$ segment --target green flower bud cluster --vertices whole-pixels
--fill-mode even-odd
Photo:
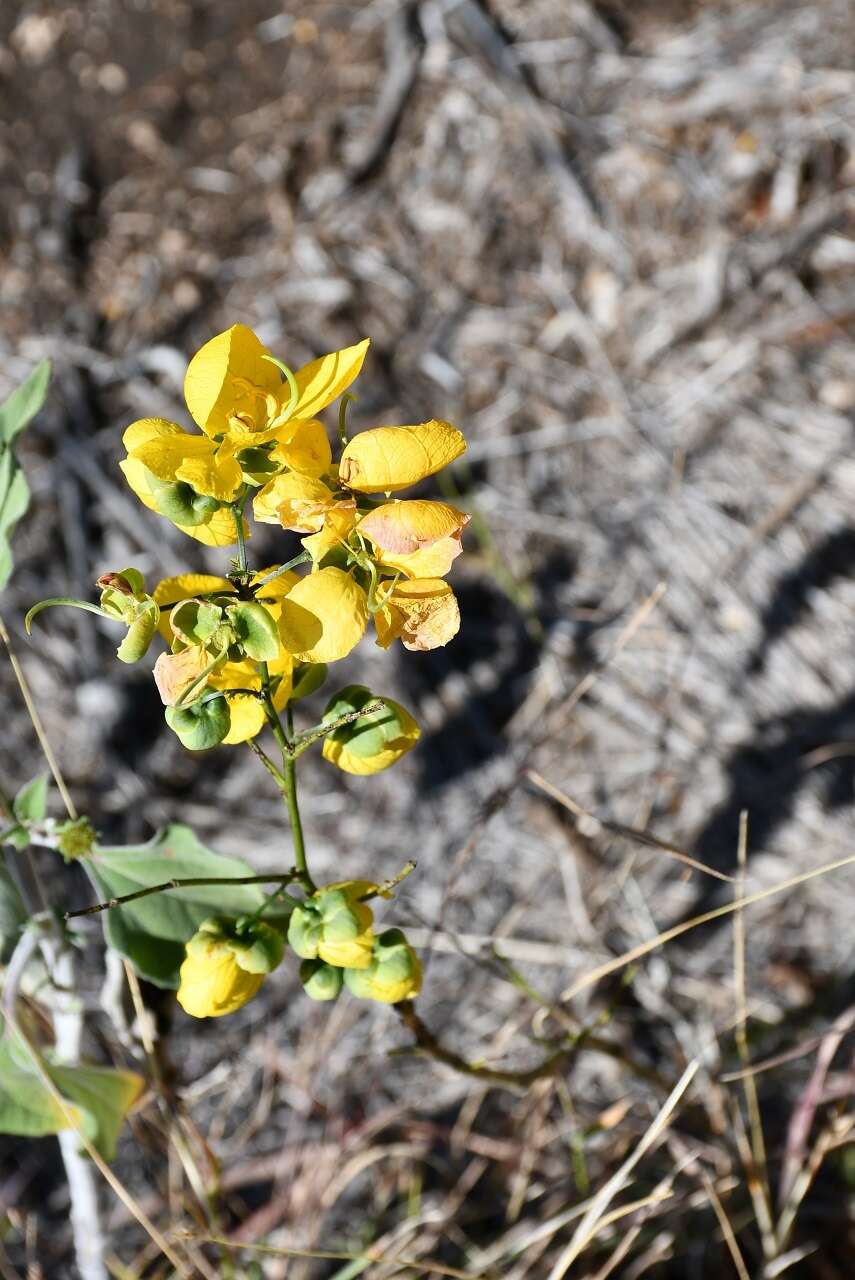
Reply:
[[[364,898],[377,890],[377,886],[367,881],[351,881],[329,886],[319,891],[293,911],[289,922],[288,941],[295,953],[303,959],[300,976],[307,994],[315,1000],[334,1000],[345,984],[354,995],[390,1003],[414,997],[421,987],[421,966],[415,953],[399,929],[390,929],[377,936],[373,931],[374,916]]]

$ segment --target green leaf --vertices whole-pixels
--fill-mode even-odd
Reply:
[[[47,360],[43,360],[23,383],[14,390],[0,407],[0,443],[11,444],[14,439],[40,410],[45,400],[51,374],[51,363]]]
[[[100,913],[107,943],[131,961],[141,976],[162,987],[178,987],[178,970],[184,958],[184,943],[194,934],[201,923],[212,915],[239,916],[254,913],[265,899],[260,887],[252,885],[209,885],[164,891]],[[110,849],[98,848],[87,862],[98,890],[106,898],[117,897],[174,879],[199,877],[236,878],[254,874],[244,861],[219,855],[206,848],[186,825],[172,825],[144,845]]]
[[[15,798],[13,804],[14,815],[20,823],[39,823],[45,818],[47,805],[47,797],[48,773],[43,773],[20,789]]]
[[[13,562],[10,541],[12,529],[25,513],[29,504],[29,489],[25,475],[19,467],[12,448],[14,440],[41,407],[44,401],[50,377],[50,363],[44,360],[23,384],[14,390],[0,408],[0,591],[5,586],[12,572]]]
[[[16,884],[6,867],[0,865],[0,963],[6,963],[28,918],[26,907]]]
[[[32,1053],[19,1037],[7,1031],[0,1041],[0,1132],[31,1137],[53,1134],[78,1127],[106,1160],[112,1159],[124,1117],[139,1097],[144,1087],[144,1078],[132,1072],[92,1066],[59,1064],[46,1057],[41,1058],[43,1069],[67,1104],[64,1108],[46,1083],[33,1060]]]

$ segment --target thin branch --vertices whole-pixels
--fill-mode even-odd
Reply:
[[[243,877],[198,877],[175,879],[153,886],[148,887],[76,910],[65,912],[62,919],[67,920],[87,916],[118,907],[154,894],[177,889],[202,886],[260,884],[279,882],[282,887],[300,877],[296,869],[286,874],[274,873]]]

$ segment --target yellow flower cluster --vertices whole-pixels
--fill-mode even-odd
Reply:
[[[341,395],[361,372],[368,341],[321,358],[293,373],[276,361],[247,326],[237,325],[206,343],[190,362],[185,381],[186,406],[203,434],[191,434],[174,423],[153,417],[133,423],[123,435],[128,458],[120,464],[136,496],[192,537],[213,547],[231,545],[249,532],[242,513],[250,499],[255,519],[304,534],[302,543],[312,563],[309,575],[282,580],[275,594],[283,654],[300,663],[328,663],[345,657],[361,638],[372,615],[379,645],[387,647],[398,637],[408,649],[425,650],[446,644],[459,629],[459,610],[452,590],[444,580],[461,548],[460,538],[469,516],[440,501],[391,499],[392,495],[434,474],[464,453],[466,443],[458,429],[443,421],[369,429],[352,438],[335,463],[325,429],[316,415]],[[175,579],[166,590],[182,589],[187,579]]]

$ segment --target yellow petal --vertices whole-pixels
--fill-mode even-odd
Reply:
[[[215,592],[234,593],[237,589],[228,579],[211,575],[191,573],[165,579],[158,583],[153,593],[153,599],[161,608],[158,630],[171,648],[175,636],[169,622],[169,614],[174,605],[186,599]]]
[[[293,586],[300,580],[299,575],[291,570],[287,570],[260,587],[255,593],[257,598],[263,601],[278,600],[287,595]],[[250,581],[250,586],[254,589],[266,578],[281,567],[275,564],[255,572]],[[271,614],[278,618],[279,614],[270,609]]]
[[[201,646],[195,644],[175,654],[160,654],[152,672],[164,706],[175,706],[184,691],[194,684],[212,660]],[[200,693],[208,682],[203,680],[196,688]]]
[[[263,523],[280,524],[285,528],[308,532],[320,529],[323,523],[325,511],[332,505],[334,498],[332,491],[320,481],[304,475],[288,472],[278,476],[262,488],[254,499],[253,508],[256,519]]]
[[[362,432],[351,440],[343,452],[339,466],[340,480],[348,487],[365,493],[391,492],[407,487],[437,472],[465,452],[466,444],[461,432],[447,422],[432,420],[426,423],[408,426],[380,427]]]
[[[237,541],[233,514],[229,508],[220,508],[214,512],[210,519],[204,524],[189,526],[175,525],[181,532],[205,545],[213,547],[221,547],[233,545]],[[144,466],[133,458],[128,458],[118,463],[131,489],[144,505],[154,512],[159,514],[150,478],[150,474]],[[244,533],[249,538],[249,529],[244,519]]]
[[[313,419],[296,421],[292,419],[276,432],[277,444],[271,454],[272,460],[297,472],[310,476],[320,476],[329,471],[332,461],[332,453],[326,429],[320,421]]]
[[[410,500],[386,503],[374,509],[360,521],[359,530],[381,549],[399,555],[408,555],[430,546],[442,539],[459,535],[470,519],[468,515],[445,503],[423,500]]]
[[[399,636],[406,649],[413,651],[424,651],[444,646],[457,634],[460,626],[459,607],[451,587],[440,579],[418,579],[398,584],[392,594],[389,604],[375,616],[378,644],[385,649]]]
[[[292,418],[307,418],[313,416],[336,399],[346,390],[359,374],[370,342],[366,339],[356,345],[324,356],[308,364],[296,372],[295,377],[299,393],[297,403],[292,412]]]
[[[123,435],[123,445],[129,454],[141,446],[158,439],[166,439],[170,437],[187,435],[186,431],[173,422],[160,418],[144,418],[134,422],[126,429]]]
[[[259,431],[267,425],[267,414],[264,407],[264,393],[279,395],[282,387],[282,376],[276,366],[264,359],[267,350],[252,331],[244,324],[237,324],[207,342],[190,361],[185,378],[184,393],[189,411],[199,427],[209,435],[228,432],[230,416],[244,413]],[[253,386],[260,394],[252,392]]]
[[[213,938],[210,948],[188,954],[180,968],[180,983],[176,998],[186,1013],[198,1018],[223,1016],[237,1010],[257,993],[263,981],[264,974],[250,974],[238,966],[233,955],[221,948]]]
[[[351,651],[363,635],[367,622],[367,601],[365,593],[350,575],[339,569],[330,567],[322,569],[302,578],[283,601],[280,628],[285,645],[298,661],[315,663],[338,661]]]
[[[227,502],[232,500],[242,485],[241,468],[233,457],[217,455],[216,446],[206,437],[179,432],[154,439],[134,447],[131,457],[146,467],[159,479],[166,482],[182,481],[190,485],[195,492]]]
[[[356,523],[357,515],[354,504],[338,503],[326,513],[321,531],[302,539],[302,545],[311,555],[315,563],[319,563],[326,555],[346,541]]]
[[[373,930],[369,929],[355,938],[336,942],[323,940],[318,943],[318,956],[322,961],[340,968],[361,969],[367,968],[371,964],[374,940]]]
[[[429,546],[410,554],[398,555],[385,551],[377,554],[376,563],[384,568],[398,570],[411,579],[444,577],[450,570],[456,557],[461,553],[462,548],[459,534],[441,539]]]

